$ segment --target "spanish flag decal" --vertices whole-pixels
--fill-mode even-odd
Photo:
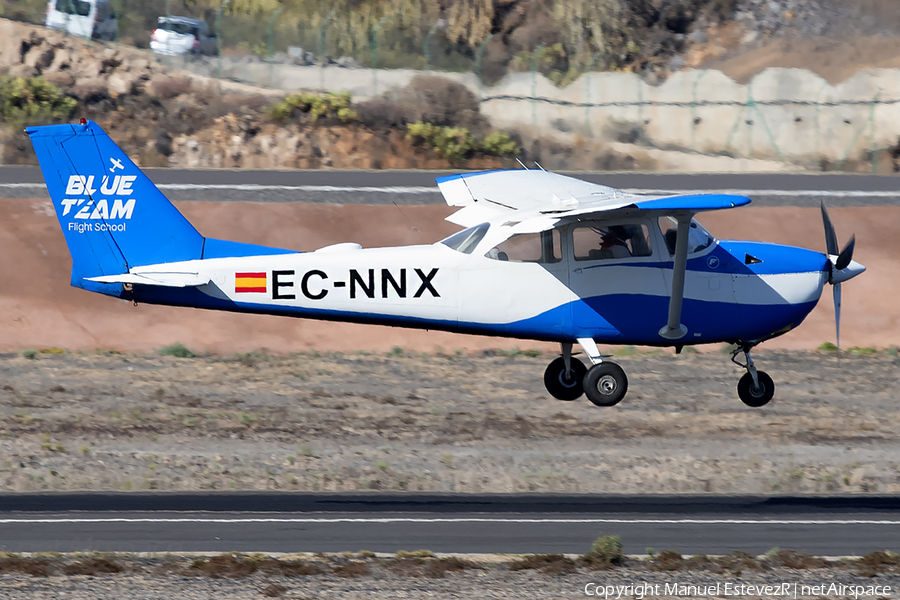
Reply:
[[[265,293],[267,290],[267,280],[265,272],[246,272],[242,273],[235,273],[235,293]]]

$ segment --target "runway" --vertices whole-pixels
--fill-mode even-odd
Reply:
[[[435,183],[435,178],[459,171],[302,171],[145,169],[148,175],[171,200],[180,201],[304,202],[358,204],[444,204]],[[648,194],[722,192],[749,195],[757,206],[818,206],[823,199],[830,206],[900,205],[900,177],[847,174],[705,174],[625,173],[573,173],[574,177],[632,192]],[[0,167],[0,197],[13,198],[48,197],[40,171],[37,167],[21,166]]]
[[[685,554],[724,554],[738,549],[759,554],[777,546],[830,556],[861,555],[879,549],[900,550],[900,498],[853,496],[835,497],[503,495],[225,493],[201,494],[74,494],[0,495],[0,549],[10,551],[218,552],[234,550],[248,552],[329,552],[367,550],[383,552],[424,548],[440,553],[584,553],[598,535],[620,535],[627,554],[643,554],[647,548],[677,550]]]

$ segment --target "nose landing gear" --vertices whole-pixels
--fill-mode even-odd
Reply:
[[[774,381],[767,373],[757,370],[750,354],[753,344],[742,343],[732,353],[731,361],[746,369],[747,373],[738,381],[737,389],[739,397],[745,405],[756,408],[764,406],[773,398],[775,389]],[[738,362],[737,355],[743,352],[746,358],[746,363]]]

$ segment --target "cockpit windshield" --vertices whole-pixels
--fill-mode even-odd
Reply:
[[[469,228],[454,234],[440,241],[443,244],[454,250],[467,254],[471,254],[472,252],[487,232],[489,227],[487,222],[482,224]]]
[[[715,239],[697,220],[691,219],[690,230],[688,240],[688,255],[704,250],[714,243]],[[675,252],[677,233],[677,220],[673,217],[668,216],[658,218],[659,226],[664,238],[668,252],[673,257]]]

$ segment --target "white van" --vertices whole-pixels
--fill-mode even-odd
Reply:
[[[82,37],[114,41],[117,34],[117,15],[109,0],[49,0],[45,23],[46,27],[63,31]]]
[[[159,16],[156,29],[152,32],[149,46],[155,53],[167,55],[199,54],[208,55],[218,55],[218,42],[215,34],[211,33],[208,24],[203,20],[179,16]]]

